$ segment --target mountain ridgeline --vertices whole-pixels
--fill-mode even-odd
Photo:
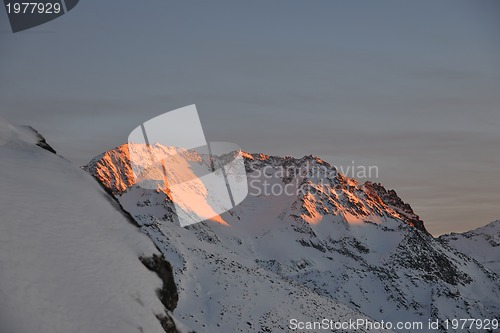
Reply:
[[[215,218],[183,228],[175,223],[176,208],[190,206],[175,202],[168,188],[149,189],[138,186],[130,160],[129,148],[144,152],[146,147],[122,145],[93,159],[84,169],[112,194],[122,207],[151,238],[172,266],[179,293],[176,318],[197,331],[289,332],[289,318],[308,321],[330,318],[341,321],[360,317],[375,321],[419,321],[427,323],[429,319],[441,321],[452,318],[495,318],[500,312],[500,284],[498,275],[467,255],[434,238],[426,231],[423,221],[393,190],[387,190],[380,184],[368,182],[362,183],[345,176],[328,163],[314,156],[299,158],[241,153],[247,171],[249,194],[241,204]],[[165,153],[175,151],[187,165],[205,166],[211,172],[209,160],[204,156],[156,144],[153,151]],[[197,185],[191,189],[198,201],[207,193]],[[194,198],[187,196],[175,198],[188,204]],[[269,192],[269,188],[283,188],[288,184],[287,191]],[[174,166],[165,164],[166,172],[177,173]],[[153,163],[150,158],[144,158],[144,169]],[[446,332],[445,327],[440,324],[439,331]],[[412,332],[400,328],[397,332]]]

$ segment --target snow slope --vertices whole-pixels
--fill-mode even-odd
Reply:
[[[379,321],[421,321],[427,323],[428,319],[469,318],[493,318],[500,313],[500,280],[468,257],[442,244],[427,233],[423,223],[408,204],[404,203],[394,191],[388,191],[379,184],[368,183],[362,184],[339,173],[334,167],[314,156],[307,156],[301,159],[243,153],[249,177],[250,194],[239,206],[219,216],[221,221],[207,221],[184,228],[175,225],[174,209],[168,189],[149,190],[137,186],[130,164],[127,144],[96,157],[84,168],[109,190],[150,236],[174,267],[181,299],[176,314],[198,331],[289,332],[289,319],[318,320],[325,317],[340,320],[367,316]],[[187,164],[209,164],[205,157],[186,154]],[[276,185],[275,189],[288,185],[293,195],[265,193]],[[412,332],[411,328],[394,331]],[[167,164],[167,172],[173,172]],[[283,169],[292,171],[284,174]]]
[[[113,204],[109,197],[89,175],[62,158],[36,145],[44,141],[39,134],[27,128],[18,128],[0,119],[0,333],[56,333],[165,332],[158,317],[165,318],[167,312],[156,292],[163,286],[160,278],[141,263],[138,257],[149,257],[159,253],[148,237],[140,232]]]
[[[475,259],[487,268],[500,275],[500,219],[485,226],[462,233],[453,233],[440,236],[439,239],[449,246]]]

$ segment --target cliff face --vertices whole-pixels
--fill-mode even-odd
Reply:
[[[397,194],[395,190],[391,190],[387,191],[381,184],[377,183],[366,182],[364,186],[367,190],[368,193],[375,193],[380,199],[387,207],[392,209],[397,215],[399,217],[403,219],[410,225],[418,229],[423,232],[428,233],[424,226],[424,222],[420,218],[419,216],[415,214],[413,210],[409,204],[404,202]],[[375,200],[379,200],[376,197]]]
[[[162,287],[156,291],[162,303],[168,311],[163,315],[159,315],[157,316],[161,323],[166,333],[178,333],[174,320],[171,315],[177,306],[178,300],[178,291],[174,280],[172,266],[164,257],[155,254],[151,257],[140,257],[141,262],[150,270],[156,273],[162,281]]]

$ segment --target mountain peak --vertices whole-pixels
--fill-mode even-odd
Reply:
[[[422,220],[414,212],[410,205],[403,201],[394,190],[386,190],[381,184],[368,182],[361,185],[356,179],[347,177],[340,172],[333,166],[316,156],[308,155],[301,158],[275,156],[258,153],[241,152],[244,161],[250,184],[260,184],[254,187],[263,192],[266,179],[256,179],[256,177],[273,178],[278,182],[278,186],[294,188],[295,193],[290,200],[290,206],[295,208],[291,209],[290,214],[311,223],[317,223],[322,220],[337,216],[349,223],[362,223],[367,222],[382,223],[384,217],[397,219],[410,226],[427,233]],[[180,148],[168,147],[157,144],[150,146],[149,151],[146,145],[140,144],[124,144],[98,156],[83,168],[91,174],[113,194],[120,195],[136,185],[137,179],[131,164],[129,150],[133,149],[136,156],[144,156],[142,169],[146,169],[151,163],[151,154],[165,154],[174,151],[182,158],[192,162],[209,164],[200,155],[186,151]],[[163,192],[167,201],[173,200],[168,189],[157,188],[157,191]],[[153,175],[158,178],[163,175]],[[250,195],[256,195],[250,190]]]
[[[123,145],[96,158],[85,167],[113,196],[151,238],[174,267],[181,296],[176,315],[200,331],[248,331],[247,323],[241,324],[241,311],[247,314],[247,322],[262,327],[273,327],[297,314],[298,307],[302,315],[312,318],[325,316],[324,310],[342,317],[346,310],[339,307],[338,302],[377,320],[418,320],[475,317],[480,318],[499,311],[496,301],[500,293],[496,277],[473,260],[445,246],[428,234],[418,214],[393,191],[385,189],[381,184],[369,182],[361,183],[344,175],[331,165],[312,155],[297,158],[242,152],[248,181],[248,195],[240,204],[219,215],[219,224],[208,220],[183,228],[173,222],[180,209],[186,209],[161,190],[139,187],[130,163],[129,147],[141,152],[145,147]],[[192,211],[182,210],[180,214],[196,212],[206,195],[206,189],[198,181],[195,185],[181,183],[186,186],[184,202],[195,203]],[[209,158],[180,150],[176,150],[185,161],[178,162],[211,173]],[[160,153],[172,148],[154,144],[151,151]],[[215,318],[206,314],[206,305],[221,315]],[[139,169],[147,166],[151,160],[149,155],[145,155]],[[176,168],[169,163],[164,164],[170,175]],[[206,203],[218,205],[217,198],[211,197]]]

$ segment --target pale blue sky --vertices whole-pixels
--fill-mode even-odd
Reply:
[[[60,153],[76,163],[83,164],[99,153],[125,142],[130,131],[144,121],[167,111],[190,104],[197,105],[209,141],[232,141],[251,152],[299,156],[315,154],[336,165],[362,164],[379,166],[379,181],[393,189],[420,214],[431,233],[461,231],[482,225],[500,217],[500,1],[212,1],[208,2],[149,0],[82,0],[77,7],[63,17],[31,30],[11,34],[4,9],[0,11],[0,115],[14,123],[31,125],[38,129]]]

